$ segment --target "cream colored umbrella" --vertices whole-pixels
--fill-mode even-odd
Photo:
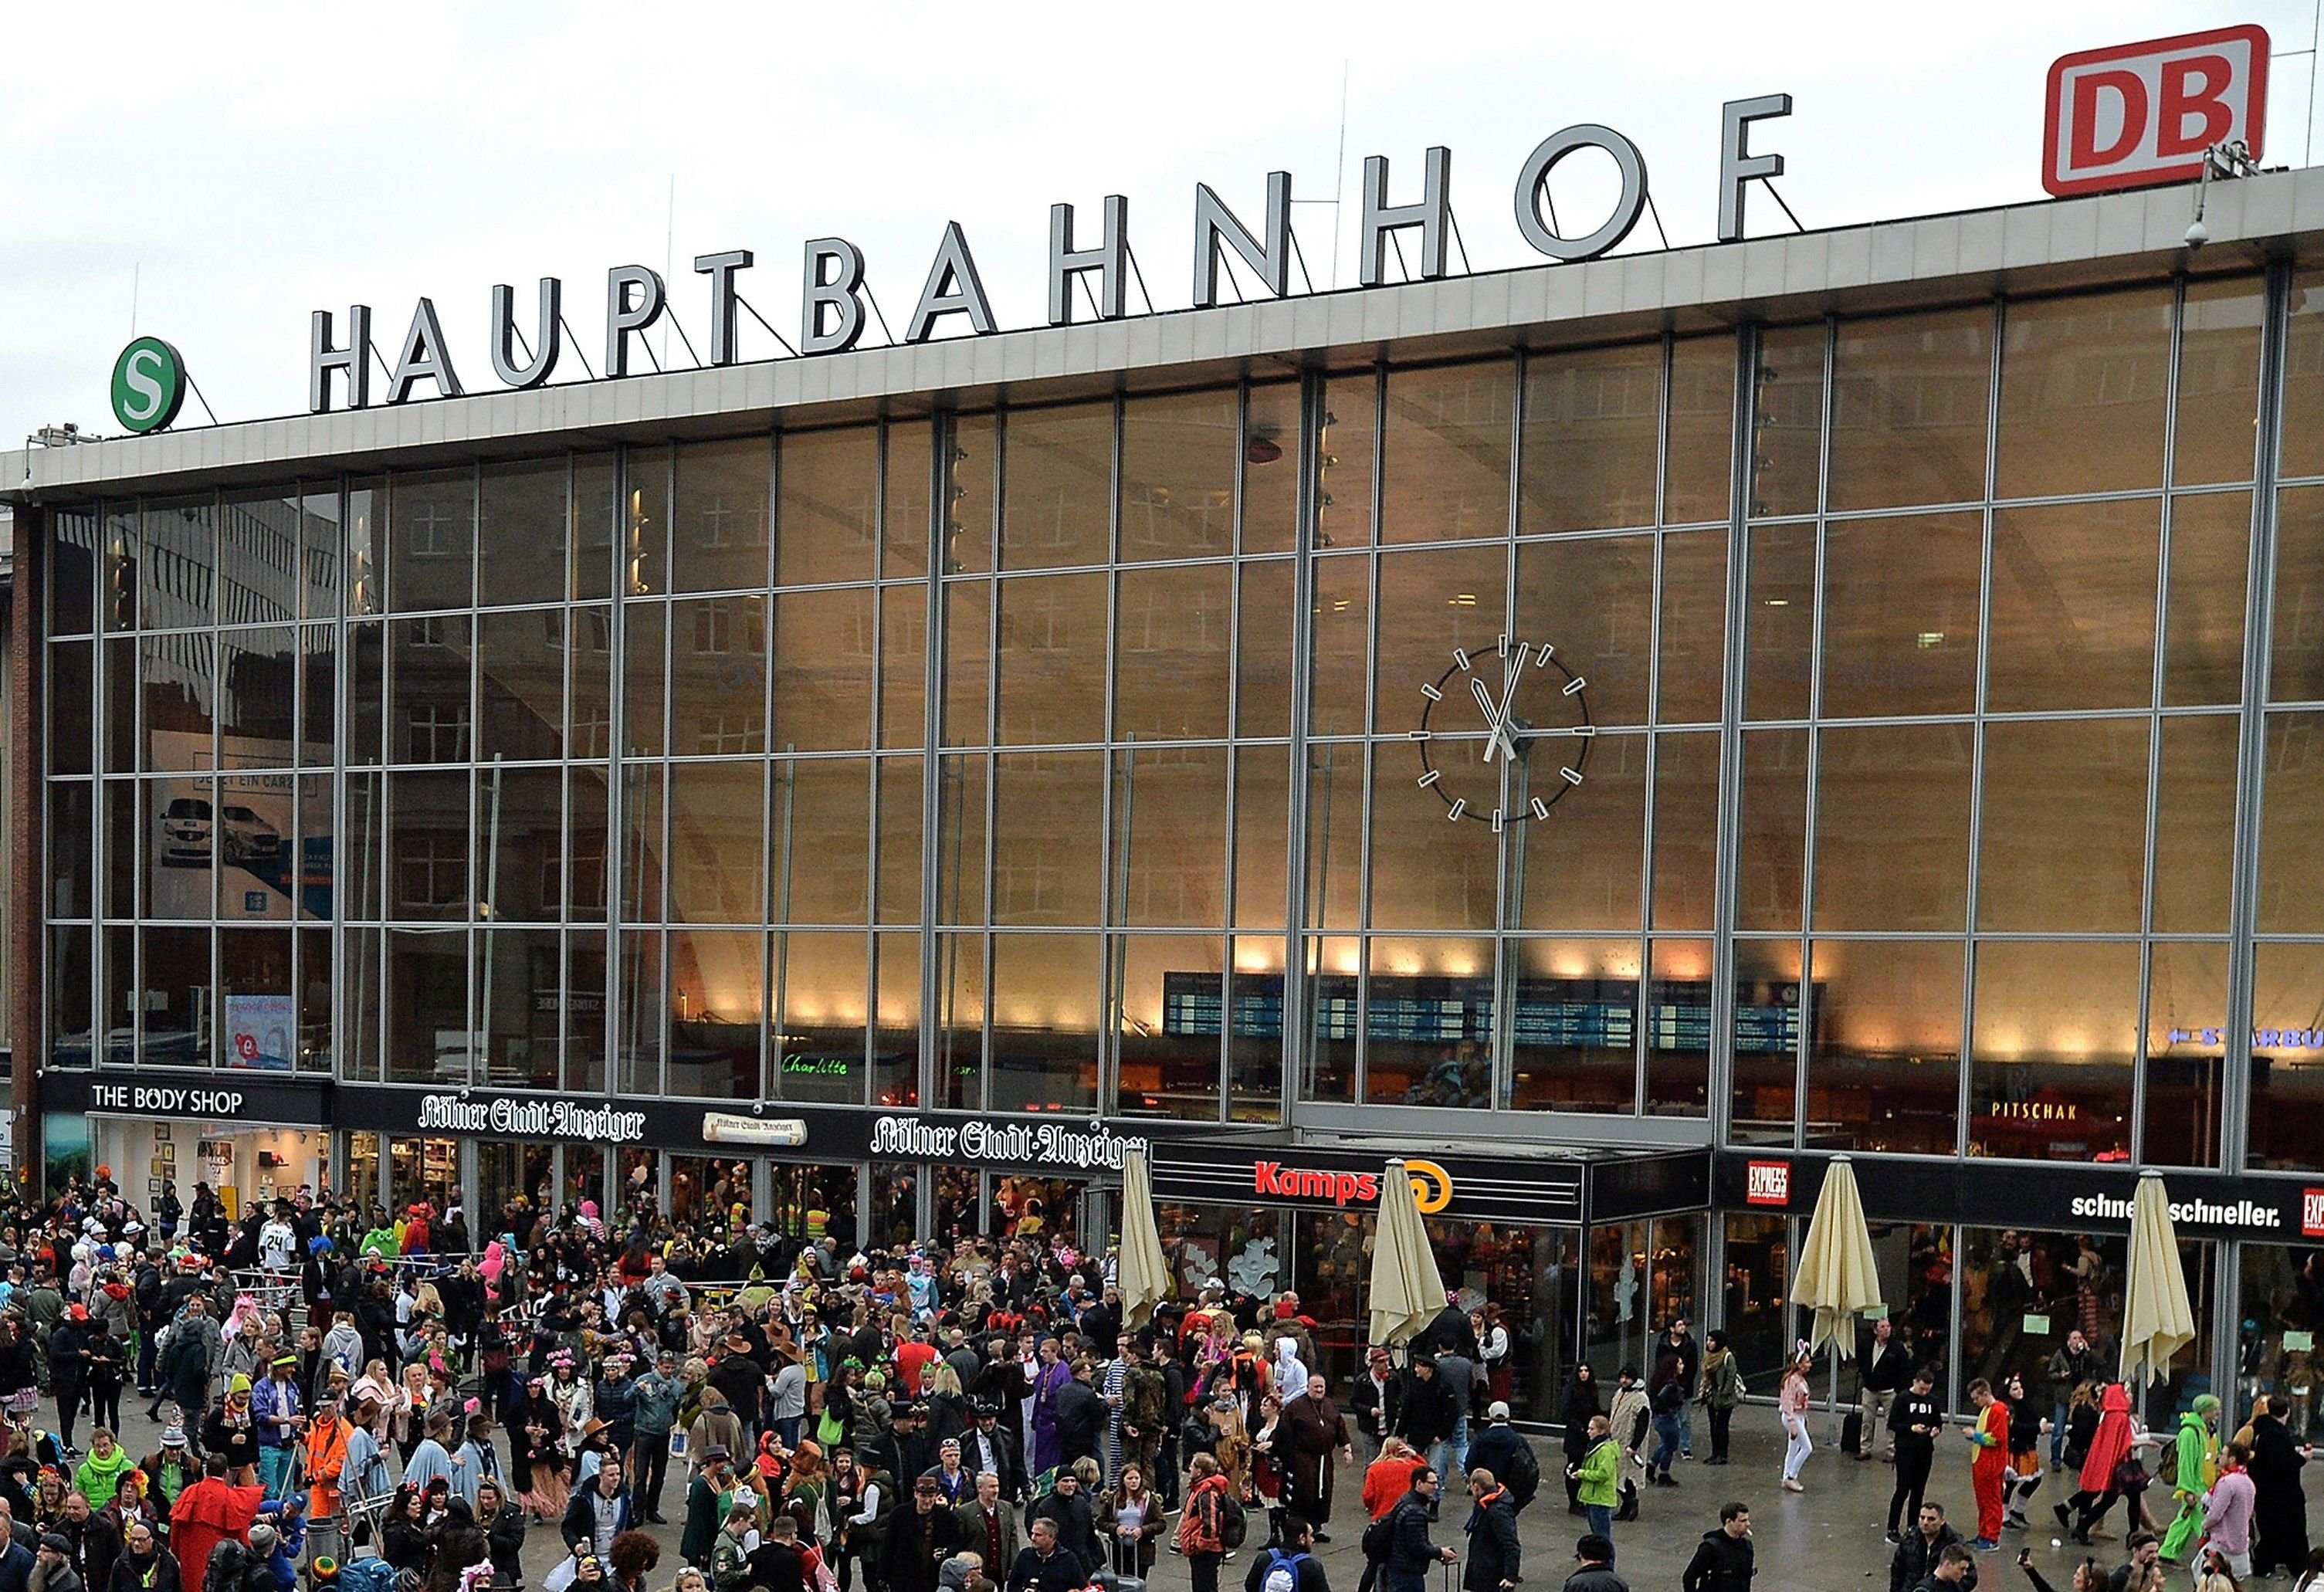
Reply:
[[[1839,1360],[1854,1356],[1855,1321],[1861,1312],[1879,1309],[1883,1303],[1873,1248],[1849,1156],[1839,1155],[1830,1164],[1794,1276],[1791,1300],[1814,1312],[1810,1353],[1828,1344],[1831,1347],[1831,1408],[1837,1419]]]
[[[1424,1329],[1446,1304],[1446,1293],[1417,1204],[1417,1197],[1401,1159],[1389,1160],[1381,1191],[1370,1281],[1370,1343],[1384,1347],[1405,1341]]]
[[[1133,1330],[1143,1327],[1172,1290],[1172,1278],[1160,1238],[1155,1213],[1150,1170],[1145,1152],[1132,1149],[1125,1155],[1117,1282],[1125,1325]]]
[[[2120,1376],[2126,1385],[2138,1388],[2166,1377],[2172,1356],[2195,1339],[2195,1324],[2163,1181],[2158,1171],[2143,1172],[2134,1201],[2125,1298]]]

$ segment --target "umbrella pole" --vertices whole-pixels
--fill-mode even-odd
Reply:
[[[1839,1450],[1840,1419],[1838,1394],[1840,1367],[1839,1342],[1836,1335],[1829,1348],[1831,1365],[1829,1409],[1830,1413],[1830,1445],[1835,1453]]]

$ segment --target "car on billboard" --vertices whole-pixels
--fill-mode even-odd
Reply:
[[[229,865],[261,864],[272,863],[279,852],[281,842],[279,831],[249,806],[227,804],[217,810],[225,862]]]
[[[213,814],[210,802],[199,798],[180,796],[169,801],[159,820],[159,860],[164,867],[205,867],[210,864],[213,835]]]

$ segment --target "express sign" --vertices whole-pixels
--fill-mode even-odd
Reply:
[[[2207,149],[2240,141],[2255,161],[2262,154],[2269,52],[2269,35],[2257,25],[2245,25],[2070,54],[2053,63],[2048,76],[2043,181],[2048,193],[2061,197],[2189,180],[2200,176]]]

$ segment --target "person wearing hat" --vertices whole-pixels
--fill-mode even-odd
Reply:
[[[161,1542],[157,1524],[141,1517],[131,1520],[126,1530],[123,1554],[115,1561],[109,1592],[180,1592],[180,1578],[176,1563]],[[0,1557],[0,1584],[6,1579],[5,1557]]]
[[[224,1456],[231,1476],[238,1485],[254,1482],[259,1455],[259,1433],[252,1408],[253,1390],[250,1376],[237,1372],[228,1377],[226,1396],[206,1420],[200,1431],[205,1453]]]
[[[189,1450],[187,1435],[183,1429],[173,1424],[162,1430],[159,1449],[143,1459],[138,1468],[146,1478],[147,1495],[160,1522],[161,1534],[166,1541],[170,1511],[178,1495],[199,1477],[199,1466]]]
[[[639,1514],[649,1523],[666,1523],[659,1507],[669,1464],[670,1434],[687,1388],[679,1373],[679,1360],[674,1349],[663,1348],[656,1356],[654,1367],[632,1384],[631,1415],[634,1434],[630,1467]]]
[[[269,1497],[279,1495],[305,1422],[302,1395],[295,1379],[299,1363],[294,1353],[285,1352],[272,1357],[265,1379],[253,1389],[252,1409],[258,1433],[260,1484]]]
[[[1001,1425],[1000,1407],[989,1402],[980,1402],[972,1406],[975,1422],[962,1440],[964,1467],[973,1476],[990,1473],[998,1477],[1002,1498],[1012,1503],[1021,1499],[1026,1486],[1020,1456],[1012,1433]]]
[[[697,1471],[688,1486],[686,1518],[679,1550],[687,1563],[707,1569],[724,1514],[719,1501],[732,1489],[732,1451],[724,1442],[714,1442],[696,1451]]]
[[[440,1479],[450,1486],[455,1481],[455,1468],[450,1449],[453,1424],[453,1410],[447,1401],[428,1404],[423,1420],[423,1436],[404,1465],[403,1484],[422,1488]]]
[[[343,1550],[337,1535],[342,1495],[341,1479],[346,1460],[352,1428],[342,1413],[340,1396],[335,1388],[327,1387],[318,1394],[316,1407],[301,1438],[304,1473],[308,1485],[308,1511],[316,1554],[337,1558]]]
[[[723,1351],[708,1369],[707,1383],[721,1394],[739,1424],[740,1431],[747,1434],[755,1429],[760,1418],[760,1394],[765,1383],[765,1368],[752,1357],[751,1340],[738,1332],[727,1335]]]
[[[964,1545],[962,1525],[953,1510],[945,1505],[940,1486],[932,1477],[921,1475],[912,1482],[910,1499],[889,1519],[880,1561],[885,1592],[936,1592],[940,1565]]]
[[[947,1506],[957,1508],[973,1495],[975,1474],[966,1468],[963,1462],[963,1445],[958,1438],[945,1438],[940,1443],[938,1449],[939,1459],[936,1466],[924,1473],[926,1477],[936,1481]]]
[[[51,1532],[40,1536],[33,1579],[36,1592],[85,1592],[85,1583],[73,1563],[73,1545],[69,1538],[59,1532]]]
[[[88,1314],[86,1305],[73,1303],[51,1330],[47,1342],[51,1386],[58,1409],[56,1434],[69,1455],[78,1452],[73,1444],[74,1426],[86,1394],[88,1354],[87,1342]]]
[[[1510,1425],[1511,1411],[1508,1403],[1496,1401],[1487,1408],[1488,1426],[1471,1440],[1469,1456],[1471,1468],[1489,1470],[1508,1492],[1514,1511],[1519,1514],[1530,1505],[1537,1491],[1541,1474],[1538,1460],[1526,1439]]]

